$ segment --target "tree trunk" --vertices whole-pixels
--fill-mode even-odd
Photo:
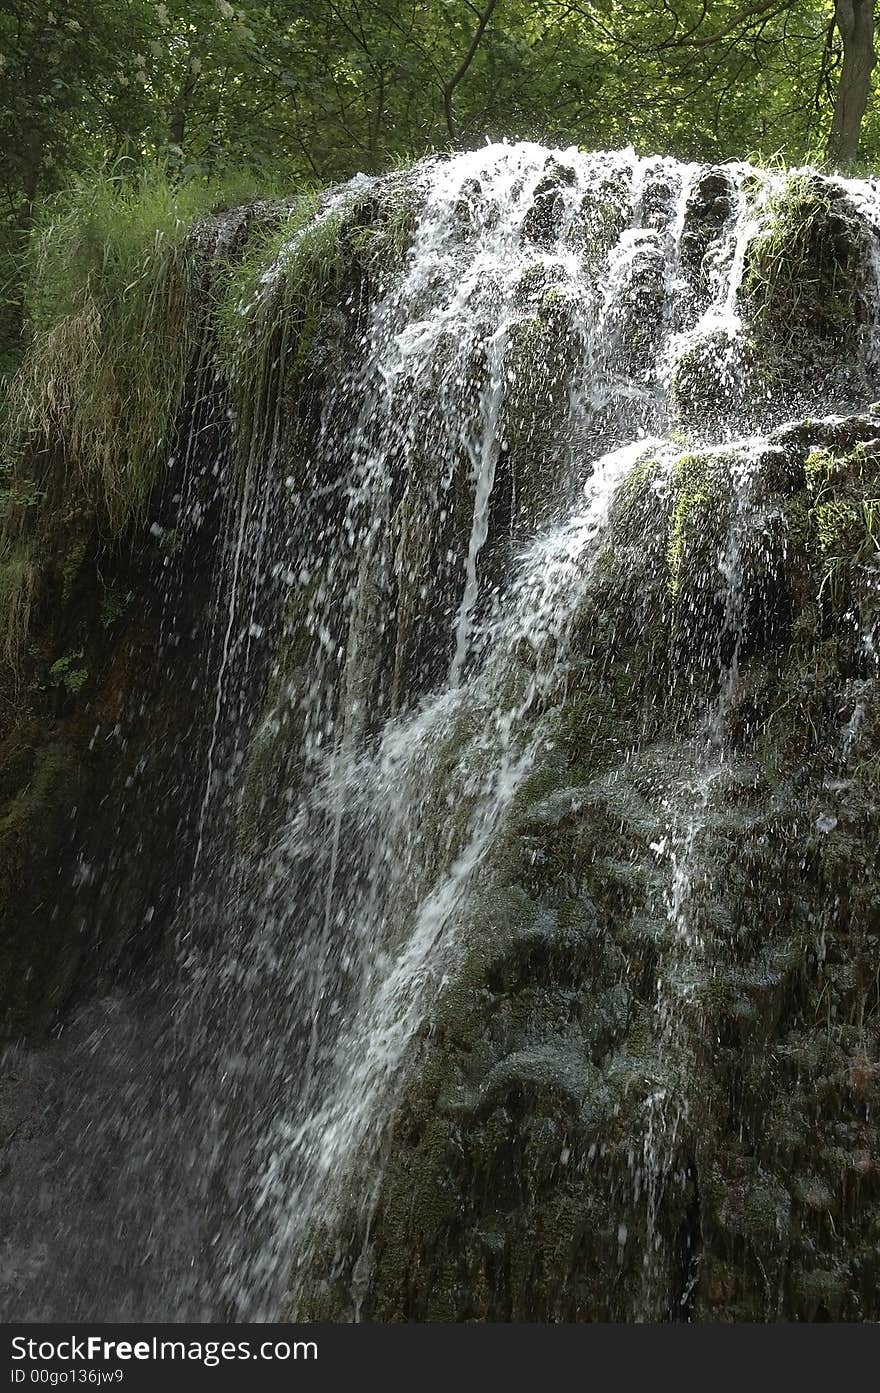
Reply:
[[[170,145],[182,148],[184,143],[186,124],[198,76],[190,70],[180,87],[168,125],[168,140]]]
[[[854,161],[858,154],[861,125],[869,98],[872,74],[876,59],[874,44],[874,0],[835,0],[835,20],[843,43],[843,59],[826,154],[829,163],[840,166]]]

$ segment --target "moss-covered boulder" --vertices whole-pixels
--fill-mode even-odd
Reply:
[[[880,1213],[880,1009],[876,989],[880,891],[876,780],[880,751],[874,638],[880,618],[877,544],[864,510],[880,479],[874,421],[867,417],[786,427],[755,453],[733,449],[644,461],[614,501],[604,557],[588,587],[546,754],[521,789],[475,894],[461,957],[407,1066],[409,1080],[385,1148],[381,1181],[320,1235],[307,1310],[317,1318],[392,1320],[876,1320]]]

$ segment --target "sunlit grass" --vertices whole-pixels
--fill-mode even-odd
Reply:
[[[190,242],[191,229],[204,215],[255,196],[254,183],[238,176],[225,183],[202,179],[178,183],[159,167],[129,179],[115,176],[83,179],[45,208],[27,251],[27,304],[30,338],[21,366],[10,384],[5,431],[11,452],[42,442],[63,444],[67,467],[73,469],[85,494],[99,508],[111,533],[117,534],[143,510],[170,431],[196,341],[200,303],[197,287],[198,261]]]

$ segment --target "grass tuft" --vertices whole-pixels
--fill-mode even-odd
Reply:
[[[805,476],[812,503],[810,514],[823,566],[820,594],[827,593],[836,609],[844,610],[859,590],[858,579],[861,573],[873,572],[880,554],[880,504],[877,458],[861,443],[848,455],[837,457],[825,448],[811,451],[805,462]],[[873,578],[868,587],[874,591]]]
[[[748,245],[744,289],[757,327],[768,329],[789,341],[806,327],[834,338],[844,336],[856,323],[863,257],[858,228],[847,214],[845,202],[834,185],[812,170],[793,174],[769,195],[764,211],[765,226]]]
[[[13,455],[60,442],[68,469],[115,537],[141,514],[170,434],[185,375],[193,354],[198,320],[198,258],[189,233],[202,217],[244,195],[247,185],[226,188],[203,179],[176,184],[162,168],[153,168],[132,179],[115,176],[82,180],[48,206],[32,238],[29,254],[27,306],[31,337],[23,361],[8,390],[6,429]]]
[[[711,474],[710,461],[704,456],[684,453],[675,461],[672,477],[674,492],[674,501],[669,520],[666,551],[670,591],[674,596],[678,594],[681,582],[681,573],[688,542],[694,527],[694,513],[712,503]]]
[[[8,544],[4,543],[0,557],[0,653],[9,669],[14,672],[18,671],[21,653],[28,630],[36,586],[37,575],[32,548],[28,540],[22,539]]]
[[[25,261],[28,342],[18,368],[8,382],[2,406],[3,454],[0,467],[0,650],[11,672],[19,674],[33,607],[40,596],[42,571],[57,546],[56,532],[74,517],[89,517],[112,541],[141,517],[168,444],[185,379],[203,326],[205,297],[198,281],[205,256],[191,230],[207,215],[256,196],[252,181],[237,177],[222,185],[204,180],[177,183],[159,166],[131,178],[114,175],[84,179],[46,205],[35,227]]]
[[[0,465],[0,582],[4,604],[0,646],[8,656],[22,653],[31,607],[40,594],[41,560],[58,547],[53,535],[78,516],[112,543],[145,515],[148,498],[169,450],[186,379],[197,363],[211,364],[228,387],[234,411],[237,455],[246,460],[278,434],[295,390],[309,368],[323,318],[347,276],[352,276],[351,305],[362,304],[366,281],[381,281],[402,259],[413,236],[416,194],[405,179],[393,199],[376,195],[369,186],[325,196],[318,192],[285,201],[243,179],[178,181],[156,166],[134,177],[89,177],[49,204],[33,232],[26,268],[29,341],[2,403],[4,447]],[[210,214],[257,201],[256,215],[211,233]]]

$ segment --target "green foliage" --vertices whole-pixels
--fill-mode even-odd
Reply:
[[[817,448],[810,451],[805,461],[804,470],[807,484],[812,492],[819,493],[825,485],[829,483],[837,469],[837,462],[835,456],[826,448]]]
[[[77,695],[88,679],[88,669],[75,666],[76,661],[84,656],[82,650],[73,654],[66,655],[58,659],[50,666],[48,674],[50,684],[55,687],[62,688],[70,695]]]
[[[274,433],[278,409],[307,366],[328,299],[349,272],[380,280],[399,265],[413,237],[417,206],[412,187],[403,178],[377,197],[370,193],[331,200],[322,208],[320,192],[313,190],[300,196],[278,217],[269,217],[263,227],[253,232],[242,260],[229,268],[216,310],[218,361],[232,389],[240,448],[247,450],[258,432],[266,439]]]
[[[106,630],[124,616],[128,609],[132,598],[131,592],[116,581],[111,581],[109,585],[102,585],[102,593],[100,613],[102,627]]]
[[[276,295],[282,298],[297,327],[297,338],[313,329],[320,311],[320,295],[339,269],[339,215],[332,213],[316,223],[319,195],[313,192],[298,199],[279,224],[271,225],[251,238],[245,256],[231,272],[218,308],[220,357],[232,374],[246,348],[242,340],[253,336],[255,346],[263,342],[263,333],[276,323]],[[249,333],[241,333],[246,323]]]
[[[810,515],[823,564],[823,571],[820,594],[827,593],[837,611],[845,609],[859,590],[859,580],[866,567],[871,567],[880,553],[880,477],[876,458],[864,444],[857,444],[850,454],[839,456],[826,449],[817,449],[810,452],[804,466],[807,485],[813,500]]]
[[[281,223],[256,234],[239,266],[232,268],[217,309],[218,357],[232,389],[236,413],[236,427],[240,448],[246,452],[256,437],[271,437],[286,386],[295,382],[306,362],[330,290],[339,280],[345,263],[341,239],[342,213],[330,210],[317,217],[318,196],[312,193],[298,200]]]
[[[212,304],[206,279],[207,259],[194,229],[209,214],[254,198],[261,190],[251,176],[179,180],[165,167],[154,165],[134,175],[83,178],[45,206],[31,238],[26,259],[26,297],[30,334],[24,357],[9,384],[3,407],[2,475],[0,479],[0,560],[3,606],[0,648],[16,671],[41,573],[53,545],[63,548],[61,600],[67,602],[88,544],[89,530],[95,521],[100,531],[118,539],[142,514],[161,461],[166,456],[186,376],[204,339]],[[46,542],[55,527],[66,534],[62,542]]]
[[[412,242],[418,211],[418,203],[413,185],[400,183],[383,199],[375,221],[350,229],[349,244],[364,272],[381,278],[399,268]]]
[[[44,494],[29,480],[10,477],[5,485],[0,485],[0,525],[38,505]]]

